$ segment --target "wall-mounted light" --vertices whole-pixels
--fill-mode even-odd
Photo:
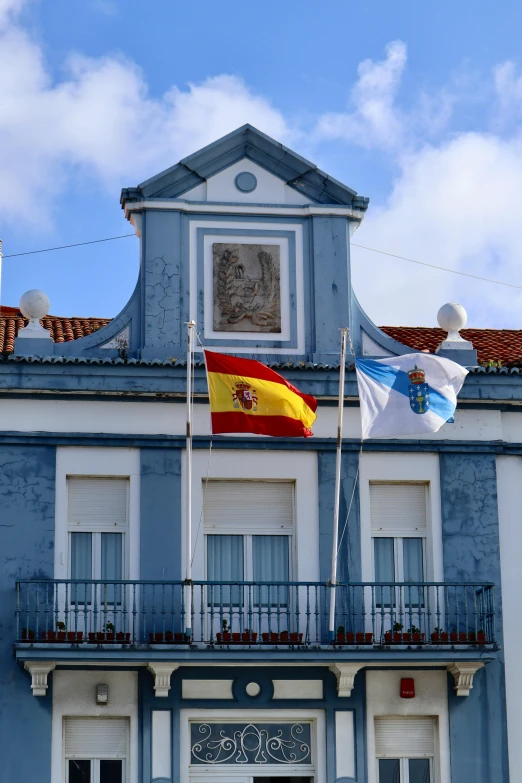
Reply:
[[[98,684],[96,688],[96,703],[99,705],[104,705],[104,706],[108,704],[108,686],[105,684]]]

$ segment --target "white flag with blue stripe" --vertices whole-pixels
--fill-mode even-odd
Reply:
[[[457,404],[457,397],[468,371],[453,361],[426,353],[413,353],[406,355],[377,360],[356,359],[356,366],[362,422],[362,438],[404,437],[439,431],[442,425],[453,417]]]

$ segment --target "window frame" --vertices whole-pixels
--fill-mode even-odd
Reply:
[[[399,759],[399,765],[400,779],[397,783],[409,783],[409,761],[411,760],[424,759],[429,761],[430,780],[429,783],[435,783],[434,772],[434,756],[402,756],[399,755],[395,756],[376,756],[377,766],[377,783],[381,783],[380,778],[379,761],[385,759],[392,760]]]
[[[65,783],[69,783],[69,762],[77,760],[80,761],[87,760],[91,762],[91,774],[89,783],[100,783],[100,761],[109,760],[117,760],[122,762],[122,779],[123,783],[127,783],[128,779],[128,771],[127,756],[123,757],[115,754],[114,756],[105,755],[101,756],[65,756]]]
[[[91,580],[101,580],[102,560],[102,549],[101,538],[103,533],[119,533],[122,537],[122,571],[121,580],[129,579],[130,563],[130,528],[131,512],[130,508],[131,498],[131,476],[121,475],[106,475],[67,473],[65,477],[66,525],[67,538],[66,573],[66,579],[72,579],[72,533],[91,533]],[[124,530],[114,529],[101,530],[97,528],[91,530],[88,525],[82,526],[75,526],[70,523],[68,512],[69,479],[95,479],[105,481],[122,480],[126,481],[126,517]]]

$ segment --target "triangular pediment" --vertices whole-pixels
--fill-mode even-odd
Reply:
[[[344,205],[364,211],[369,203],[367,198],[357,196],[356,192],[322,171],[314,164],[250,125],[245,125],[187,157],[175,165],[140,184],[137,188],[127,188],[122,191],[122,206],[127,202],[145,199],[176,199],[190,196],[190,200],[208,200],[196,198],[204,191],[199,186],[209,182],[225,170],[243,161],[248,161],[279,180],[292,192],[296,194],[294,204],[311,203]],[[291,194],[286,194],[285,203],[291,203]],[[252,192],[251,201],[258,201]]]

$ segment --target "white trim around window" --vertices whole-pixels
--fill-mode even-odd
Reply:
[[[128,499],[128,525],[125,546],[126,579],[139,579],[140,495],[140,453],[138,449],[91,447],[58,447],[56,451],[56,498],[55,521],[55,563],[54,574],[56,579],[69,579],[69,554],[70,550],[68,516],[67,477],[124,478],[129,480]]]
[[[207,451],[197,451],[193,453],[192,530],[192,541],[195,548],[193,567],[193,579],[204,579],[205,569],[205,536],[203,512],[205,478],[238,481],[275,481],[292,482],[294,486],[293,531],[281,531],[285,534],[292,532],[291,540],[295,559],[292,577],[297,581],[319,581],[319,569],[318,554],[319,549],[317,456],[315,452],[304,452],[228,450],[214,450],[210,459]],[[183,475],[183,516],[185,505],[185,480]],[[183,539],[182,552],[186,551],[184,529],[181,534]],[[260,528],[260,532],[272,534],[272,530]],[[183,462],[183,474],[185,474],[185,452]]]
[[[373,538],[371,520],[370,487],[371,482],[383,482],[425,484],[427,501],[426,512],[426,542],[425,546],[426,576],[427,581],[443,581],[442,529],[440,491],[439,459],[437,454],[424,453],[418,454],[386,453],[361,453],[359,478],[360,484],[361,535],[361,559],[362,581],[373,582]],[[388,532],[387,536],[404,537],[404,533],[398,530],[395,536]]]
[[[227,710],[195,709],[181,709],[180,714],[180,783],[196,783],[196,779],[205,778],[240,783],[254,775],[310,776],[316,783],[326,780],[326,753],[325,716],[323,710],[269,710],[261,709],[251,710],[231,709]],[[190,725],[191,721],[204,722],[213,722],[258,723],[265,722],[312,722],[312,764],[306,767],[299,765],[262,765],[262,769],[242,764],[232,765],[196,765],[190,766]]]

